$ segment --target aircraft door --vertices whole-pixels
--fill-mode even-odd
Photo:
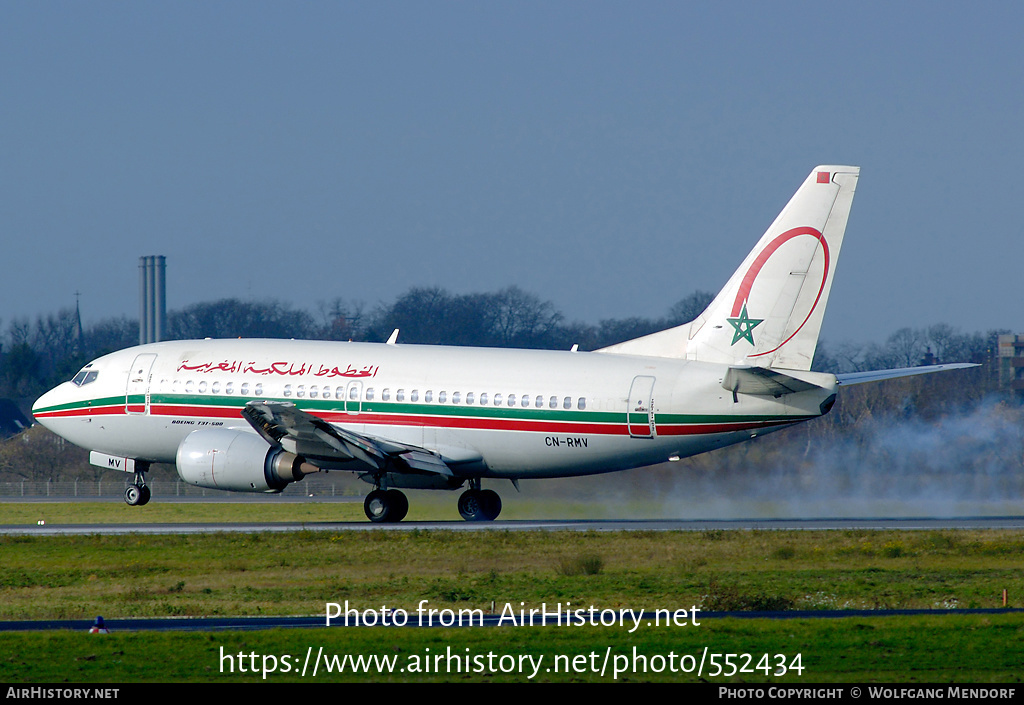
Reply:
[[[151,371],[157,355],[152,353],[144,353],[136,356],[128,375],[125,397],[125,409],[128,414],[145,414],[149,412],[150,400],[150,385]]]
[[[646,376],[638,376],[633,379],[630,391],[627,410],[627,424],[630,436],[636,438],[652,438],[656,435],[653,390],[656,377]]]
[[[363,385],[361,381],[355,381],[349,383],[346,389],[345,396],[345,410],[347,414],[357,415],[361,412],[362,389]]]

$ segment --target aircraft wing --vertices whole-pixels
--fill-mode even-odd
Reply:
[[[862,372],[837,374],[836,377],[840,385],[852,385],[888,379],[925,374],[942,371],[975,367],[980,365],[971,363],[952,363],[935,365]]]
[[[246,421],[271,445],[306,458],[311,464],[329,469],[368,470],[381,470],[390,464],[396,465],[394,471],[434,474],[453,476],[452,471],[439,455],[427,449],[340,429],[317,417],[301,410],[289,402],[263,401],[249,401],[241,412]]]

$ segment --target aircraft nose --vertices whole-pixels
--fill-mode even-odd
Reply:
[[[33,416],[39,423],[52,430],[50,420],[58,410],[64,398],[63,388],[63,384],[50,390],[42,395],[33,403],[31,411]]]

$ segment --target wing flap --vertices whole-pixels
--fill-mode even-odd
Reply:
[[[411,470],[447,476],[452,476],[452,472],[443,460],[439,457],[428,452],[420,451],[407,451],[398,456],[406,465]]]
[[[305,458],[313,465],[321,464],[337,467],[341,464],[353,463],[361,467],[352,469],[379,471],[392,464],[390,471],[437,474],[452,477],[451,470],[441,457],[427,449],[364,435],[336,427],[317,417],[301,410],[289,402],[265,401],[249,401],[241,412],[243,417],[271,446],[279,446]]]

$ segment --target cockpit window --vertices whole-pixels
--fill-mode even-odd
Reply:
[[[72,379],[72,383],[80,387],[88,384],[96,380],[98,376],[98,371],[89,369],[90,366],[85,367]]]

